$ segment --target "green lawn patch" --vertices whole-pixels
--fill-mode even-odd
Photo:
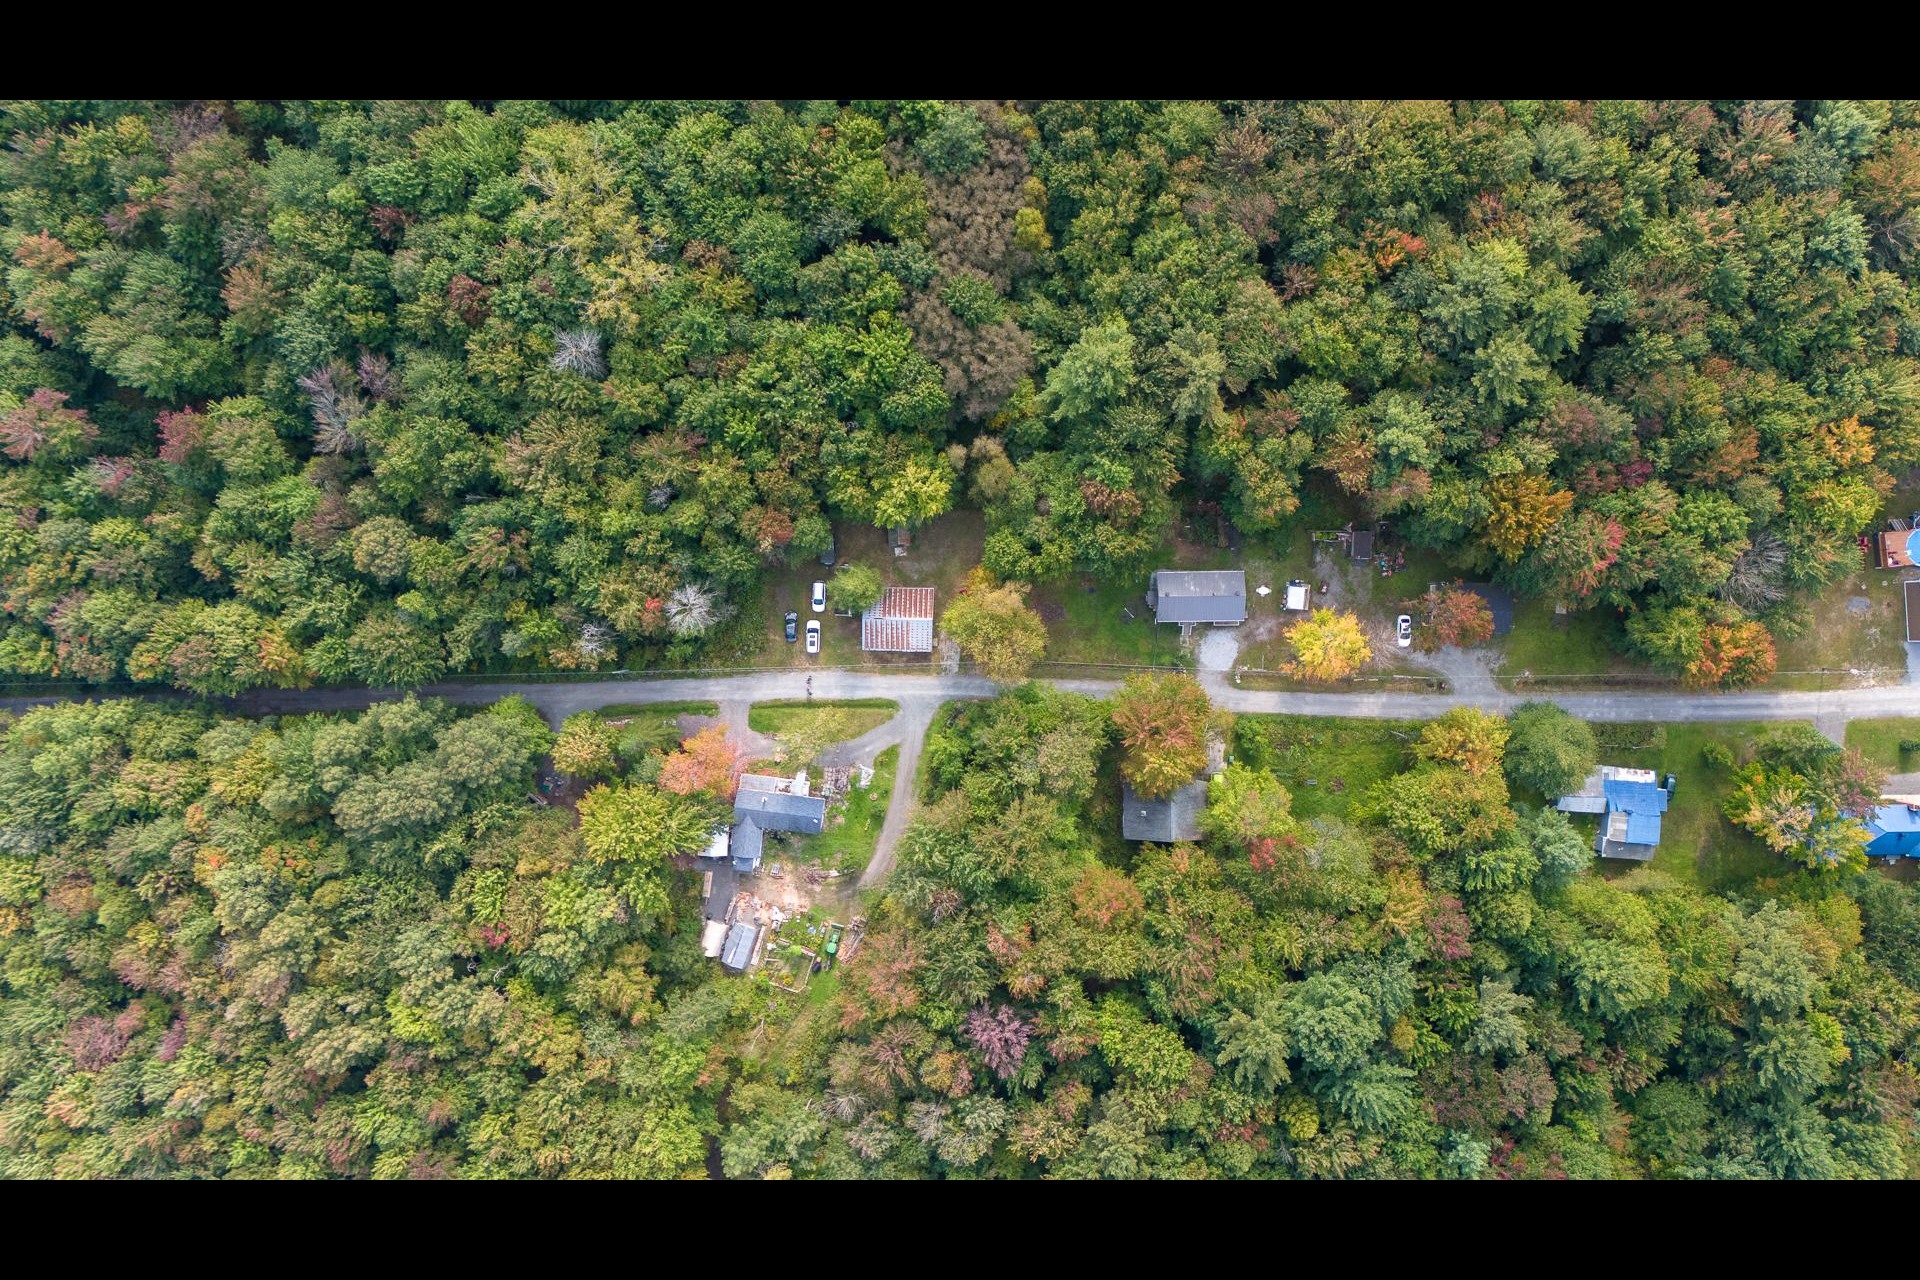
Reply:
[[[1374,784],[1405,769],[1410,745],[1420,730],[1418,722],[1267,715],[1241,715],[1235,720],[1234,759],[1269,771],[1287,787],[1293,798],[1293,811],[1303,819],[1324,816],[1345,817],[1355,802]]]
[[[853,728],[841,738],[857,737],[885,723],[898,713],[898,704],[890,700],[873,698],[841,700],[779,700],[754,704],[749,710],[749,727],[756,732],[779,736],[802,732],[819,724],[835,711],[848,713],[843,721],[836,717],[834,723]]]
[[[1048,622],[1049,636],[1045,659],[1052,662],[1170,665],[1182,658],[1177,627],[1156,625],[1145,601],[1145,574],[1137,580],[1096,582],[1090,577],[1035,588],[1030,601]]]
[[[797,855],[826,869],[836,869],[850,875],[862,873],[872,858],[894,786],[900,747],[894,746],[882,751],[874,760],[874,776],[868,788],[852,787],[842,803],[829,808],[825,831],[805,842]]]
[[[1890,718],[1886,719],[1849,721],[1846,731],[1845,745],[1858,749],[1870,760],[1894,772],[1908,772],[1920,768],[1920,754],[1901,752],[1899,744],[1903,741],[1920,741],[1920,718]]]
[[[613,719],[646,716],[661,718],[674,718],[682,715],[705,716],[717,716],[718,708],[714,702],[688,701],[614,704],[597,709],[597,713],[604,719]]]
[[[1581,687],[1580,677],[1611,674],[1624,665],[1615,648],[1617,623],[1599,610],[1586,610],[1555,618],[1552,601],[1522,597],[1515,600],[1513,629],[1505,639],[1505,656],[1498,675],[1511,679],[1530,672],[1530,680],[1550,686],[1557,677],[1570,677],[1571,687]]]

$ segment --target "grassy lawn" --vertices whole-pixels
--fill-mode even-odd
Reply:
[[[1144,601],[1145,580],[1096,582],[1089,577],[1066,584],[1049,584],[1035,588],[1030,601],[1048,622],[1049,636],[1046,657],[1048,661],[1082,663],[1118,663],[1169,665],[1182,658],[1177,627],[1156,625]]]
[[[873,780],[867,788],[853,787],[839,807],[829,809],[826,829],[818,836],[807,840],[797,856],[828,869],[837,869],[853,876],[864,871],[873,854],[892,793],[900,749],[895,746],[882,751],[875,759]]]
[[[1775,725],[1755,723],[1697,723],[1657,725],[1595,725],[1601,737],[1603,763],[1645,768],[1677,777],[1675,794],[1663,822],[1661,843],[1650,866],[1677,879],[1713,892],[1742,887],[1760,878],[1787,874],[1792,866],[1726,821],[1721,811],[1731,783],[1730,770],[1707,763],[1702,753],[1709,744],[1720,743],[1744,760],[1757,736]],[[1629,872],[1634,864],[1601,861],[1601,865],[1612,876]],[[1574,818],[1583,831],[1595,830],[1594,818]]]
[[[718,710],[716,703],[696,701],[676,701],[655,703],[613,704],[598,709],[598,713],[603,719],[642,718],[672,719],[682,715],[705,716],[717,716]]]
[[[839,978],[837,970],[827,970],[813,977],[805,992],[806,1003],[810,1006],[823,1006],[831,999],[838,986]]]
[[[1905,671],[1904,608],[1901,584],[1905,575],[1900,571],[1865,567],[1864,555],[1859,566],[1807,605],[1808,630],[1796,637],[1777,639],[1778,685],[1792,681],[1793,673],[1833,671],[1879,672],[1896,680]],[[1863,612],[1849,607],[1850,601],[1868,601]],[[1912,511],[1911,499],[1901,510],[1904,515]]]
[[[757,599],[742,606],[758,620],[751,623],[758,645],[741,654],[743,665],[774,667],[845,666],[866,662],[884,665],[927,665],[930,654],[866,654],[860,647],[860,619],[836,617],[832,578],[840,564],[863,563],[877,569],[887,585],[933,586],[937,591],[936,610],[944,607],[958,589],[967,572],[979,563],[984,537],[984,518],[979,511],[954,511],[914,531],[909,554],[896,558],[885,542],[885,531],[872,525],[835,522],[836,565],[829,569],[810,556],[793,565],[769,567]],[[812,618],[822,623],[822,653],[811,657],[804,652],[805,625]],[[816,580],[828,583],[826,613],[811,613],[811,586]],[[791,645],[784,640],[784,614],[789,610],[799,614],[800,639]]]
[[[1805,614],[1810,624],[1804,634],[1776,639],[1779,674],[1772,683],[1774,687],[1836,687],[1845,682],[1843,677],[1796,676],[1795,672],[1845,671],[1879,672],[1882,681],[1900,679],[1905,669],[1904,610],[1901,583],[1912,571],[1874,568],[1868,553],[1860,552],[1848,572],[1808,604]],[[1920,508],[1920,473],[1908,473],[1889,497],[1869,535],[1876,538],[1890,516],[1909,517]],[[1864,599],[1868,604],[1860,611],[1848,608],[1849,602]]]
[[[1894,772],[1906,772],[1920,767],[1920,756],[1901,753],[1899,743],[1903,740],[1920,740],[1920,718],[1891,718],[1887,719],[1849,721],[1846,731],[1845,745],[1858,749],[1870,760]]]
[[[1552,685],[1555,676],[1583,676],[1641,672],[1619,656],[1614,647],[1618,623],[1605,612],[1597,608],[1568,614],[1556,622],[1552,602],[1543,599],[1516,597],[1513,628],[1503,642],[1506,650],[1498,675],[1509,680],[1528,672],[1538,685]],[[1568,682],[1577,688],[1582,682],[1575,680]]]
[[[1406,768],[1409,745],[1419,732],[1418,722],[1315,717],[1244,715],[1237,718],[1233,754],[1237,760],[1270,770],[1292,793],[1294,813],[1303,818],[1346,815],[1355,802],[1374,784]]]
[[[785,700],[757,703],[748,710],[749,727],[756,732],[779,736],[803,733],[827,720],[837,728],[851,728],[839,740],[857,737],[887,722],[898,712],[898,704],[890,700],[874,698],[845,700]],[[833,716],[834,712],[845,712],[845,716]]]

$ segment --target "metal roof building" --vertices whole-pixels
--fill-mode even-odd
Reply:
[[[1873,857],[1920,857],[1920,804],[1902,802],[1880,804],[1864,822],[1870,838],[1864,852]]]
[[[1563,812],[1601,815],[1601,822],[1594,846],[1601,857],[1645,861],[1652,858],[1661,838],[1662,817],[1670,802],[1670,794],[1656,784],[1654,771],[1604,765],[1587,778],[1580,792],[1558,798],[1555,807]]]
[[[1504,635],[1511,632],[1514,616],[1514,601],[1510,593],[1489,583],[1463,583],[1461,588],[1480,596],[1487,604],[1492,615],[1495,635]]]
[[[759,937],[760,931],[758,925],[745,921],[738,921],[728,930],[721,956],[724,967],[743,973],[750,965]]]
[[[867,651],[928,653],[933,649],[935,589],[931,587],[887,587],[878,603],[864,611],[862,622],[862,648]]]
[[[1147,604],[1155,613],[1156,623],[1237,625],[1245,621],[1247,614],[1245,575],[1241,570],[1209,571],[1160,570],[1150,575]]]

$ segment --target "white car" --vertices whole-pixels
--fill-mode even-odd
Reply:
[[[1396,626],[1396,645],[1403,648],[1410,647],[1412,640],[1412,618],[1408,615],[1398,615]]]
[[[823,613],[826,608],[826,585],[824,581],[815,581],[812,587],[811,608],[814,613]]]
[[[805,652],[811,655],[820,653],[820,648],[822,631],[821,624],[818,620],[808,620],[806,628]]]

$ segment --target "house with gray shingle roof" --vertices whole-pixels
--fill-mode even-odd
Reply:
[[[1207,803],[1208,779],[1201,778],[1160,799],[1147,799],[1138,795],[1129,784],[1123,783],[1122,835],[1127,841],[1169,843],[1196,841],[1200,838],[1199,815]]]
[[[741,775],[733,809],[734,824],[730,841],[733,866],[737,872],[749,873],[759,868],[766,831],[814,835],[823,831],[826,798],[811,795],[804,771],[792,779],[752,774]]]
[[[1209,571],[1159,570],[1150,575],[1146,604],[1154,611],[1156,623],[1172,623],[1187,626],[1204,623],[1220,626],[1238,626],[1247,618],[1245,575],[1241,570]]]

